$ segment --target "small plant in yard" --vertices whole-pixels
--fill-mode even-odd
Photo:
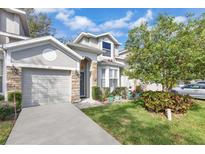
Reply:
[[[10,92],[8,95],[8,102],[4,101],[1,101],[0,104],[0,120],[11,119],[14,115],[15,111],[15,107],[13,103],[12,103],[14,95],[15,93],[16,99],[16,106],[17,114],[21,109],[22,94],[19,92]]]
[[[110,94],[110,88],[106,87],[100,89],[102,89],[102,98],[104,102],[109,96]]]
[[[143,89],[141,85],[137,85],[135,89],[135,92],[138,93],[142,93],[143,91]]]
[[[21,109],[22,95],[22,93],[17,91],[13,92],[8,93],[8,101],[11,102],[14,100],[14,94],[15,96],[16,102],[16,106],[17,110],[20,109]]]
[[[3,101],[4,100],[4,96],[2,95],[0,95],[0,101]]]
[[[14,113],[14,106],[6,102],[2,103],[0,105],[0,120],[5,120],[6,118],[10,118]]]
[[[172,112],[177,113],[184,113],[193,106],[193,101],[191,97],[189,96],[183,96],[176,94],[167,92],[147,91],[142,94],[141,99],[142,99],[144,103],[144,107],[148,110],[154,112],[164,112],[167,108],[171,109]]]
[[[93,86],[92,89],[92,97],[94,100],[98,100],[102,101],[102,92],[100,88],[101,87],[95,86]]]

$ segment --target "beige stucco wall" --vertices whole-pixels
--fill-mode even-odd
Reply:
[[[41,45],[33,47],[28,47],[24,49],[21,49],[17,51],[13,52],[11,52],[11,63],[17,64],[21,64],[26,65],[24,64],[31,65],[35,65],[57,67],[66,67],[76,69],[78,64],[76,60],[72,58],[66,53],[68,51],[62,51],[54,46],[55,45],[48,44],[44,44],[46,45]],[[55,51],[56,55],[56,59],[52,61],[50,61],[46,60],[43,56],[43,52],[47,50],[51,51]]]

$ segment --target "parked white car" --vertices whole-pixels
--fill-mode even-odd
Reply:
[[[196,83],[198,84],[205,84],[205,81],[200,81],[198,82]]]
[[[188,95],[194,98],[201,99],[205,99],[205,84],[190,84],[180,87],[173,88],[171,91],[175,93],[177,93],[183,95]]]

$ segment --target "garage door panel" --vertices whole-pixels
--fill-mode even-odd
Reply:
[[[23,69],[23,80],[22,84],[23,90],[23,106],[31,106],[48,104],[57,103],[64,103],[69,101],[70,99],[70,75],[69,71],[56,70],[36,69]]]

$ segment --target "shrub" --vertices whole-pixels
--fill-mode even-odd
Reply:
[[[13,114],[14,114],[14,106],[8,103],[1,103],[0,106],[0,120],[5,120],[5,119]]]
[[[100,88],[101,87],[95,86],[93,86],[92,89],[92,96],[94,100],[100,100],[101,102],[102,98],[102,92]]]
[[[3,101],[4,99],[4,95],[0,95],[0,101]]]
[[[21,92],[15,91],[17,92],[9,92],[8,95],[8,100],[9,102],[13,102],[14,95],[15,93],[16,100],[16,104],[17,110],[21,108],[22,96]]]
[[[168,108],[172,110],[172,112],[177,113],[185,113],[193,104],[193,102],[190,96],[180,96],[182,95],[166,92],[159,92],[147,91],[142,94],[141,98],[144,102],[144,107],[148,110],[154,112],[163,112]]]
[[[21,92],[15,91],[17,92],[9,92],[8,95],[8,101],[12,102],[14,97],[14,93],[16,97],[16,99],[17,102],[21,102],[22,100],[22,96]]]
[[[109,97],[110,93],[110,88],[105,87],[100,89],[102,89],[102,99],[104,100]]]
[[[139,86],[136,86],[135,91],[137,93],[142,93],[143,91],[143,89],[141,85],[137,85]]]
[[[127,88],[125,87],[118,87],[114,89],[112,93],[112,95],[117,96],[122,96],[122,98],[126,98],[127,94]]]

